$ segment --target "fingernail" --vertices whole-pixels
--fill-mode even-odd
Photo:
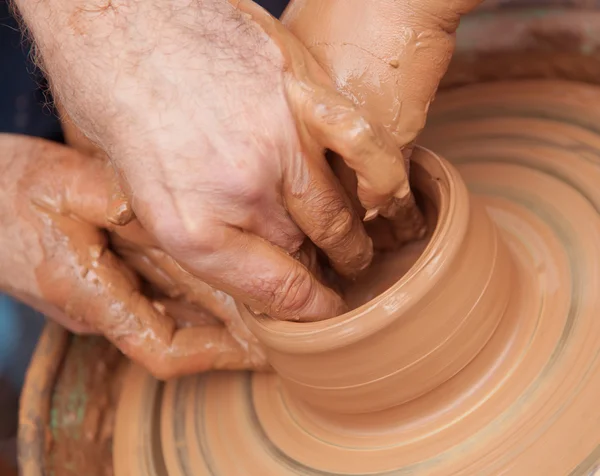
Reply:
[[[165,305],[157,301],[152,301],[152,305],[154,309],[162,315],[166,315],[166,309]]]
[[[89,247],[89,254],[92,259],[97,261],[102,255],[104,251],[104,247],[101,245],[93,245]]]
[[[363,219],[364,222],[366,222],[370,221],[374,219],[378,216],[379,212],[379,210],[375,208],[373,208],[368,210],[367,210]]]
[[[124,226],[130,223],[134,219],[134,214],[128,202],[120,200],[116,200],[110,204],[107,211],[107,220],[111,223],[118,226]]]
[[[263,313],[254,309],[251,307],[247,305],[246,307],[249,312],[253,315],[259,317],[259,316],[263,315]]]

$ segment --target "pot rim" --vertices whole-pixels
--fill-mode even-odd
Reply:
[[[434,183],[436,197],[432,197],[438,211],[438,217],[435,229],[427,246],[415,263],[396,283],[375,298],[353,310],[336,317],[315,322],[280,321],[264,315],[255,315],[243,308],[242,315],[251,332],[268,348],[289,354],[302,354],[328,351],[354,343],[371,335],[390,325],[413,307],[435,288],[440,280],[450,272],[456,256],[460,250],[466,234],[469,221],[469,194],[462,179],[454,167],[435,153],[421,146],[416,146],[411,160],[427,174]],[[418,180],[425,182],[426,177]]]

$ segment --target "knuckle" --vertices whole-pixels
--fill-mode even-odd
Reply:
[[[341,195],[334,188],[329,188],[327,189],[318,190],[306,196],[306,204],[310,210],[320,211],[320,213],[315,213],[315,218],[321,226],[328,226],[332,219],[343,210],[347,210],[347,207]]]
[[[344,207],[331,217],[328,226],[320,231],[317,239],[321,247],[329,249],[338,247],[346,243],[351,236],[354,226],[354,222],[353,215],[347,207]]]
[[[301,316],[302,311],[306,308],[313,298],[314,292],[314,286],[310,276],[302,267],[295,267],[290,270],[278,284],[272,293],[272,298],[268,308],[268,314],[275,314],[292,320],[297,319]]]
[[[322,248],[329,248],[337,246],[346,240],[351,234],[354,228],[355,223],[354,216],[347,204],[344,201],[334,190],[326,190],[314,195],[309,201],[310,209],[319,210],[314,216],[317,222],[313,232],[311,235],[311,239]]]
[[[250,205],[259,203],[265,198],[267,187],[273,183],[272,172],[266,159],[267,155],[255,152],[248,152],[247,157],[239,163],[237,167],[227,170],[227,175],[221,177],[222,184],[227,195],[237,201]]]
[[[202,255],[207,255],[216,251],[216,242],[209,221],[200,219],[186,223],[178,219],[176,220],[167,220],[158,222],[154,229],[154,233],[158,240],[168,252],[178,257],[188,255],[192,253]]]
[[[164,381],[176,377],[177,375],[172,367],[168,363],[167,359],[163,357],[154,358],[149,361],[145,364],[146,369],[158,380]]]

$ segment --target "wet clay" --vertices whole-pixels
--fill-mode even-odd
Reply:
[[[246,323],[264,345],[277,374],[215,373],[174,380],[162,386],[140,369],[132,368],[120,401],[114,444],[144,449],[133,458],[122,455],[115,459],[116,475],[280,474],[403,474],[446,475],[497,474],[592,475],[600,458],[597,396],[600,389],[600,363],[594,358],[600,349],[600,324],[595,316],[600,303],[596,290],[600,277],[600,127],[600,88],[576,83],[533,81],[473,86],[439,95],[422,142],[449,158],[460,174],[437,155],[417,148],[413,170],[416,187],[436,205],[437,221],[430,241],[409,271],[391,289],[348,314],[320,323],[284,323],[249,315]],[[154,466],[140,465],[151,456]]]
[[[300,39],[315,58],[334,80],[337,88],[355,103],[371,111],[394,136],[399,147],[404,148],[412,144],[424,126],[427,113],[440,81],[449,63],[454,47],[454,35],[461,16],[478,5],[480,0],[463,0],[450,3],[431,0],[417,3],[376,0],[366,3],[359,0],[334,0],[323,2],[316,0],[292,0],[281,21]]]
[[[461,16],[479,4],[479,0],[465,0],[451,3],[436,1],[420,2],[416,4],[378,0],[370,2],[344,1],[292,0],[281,20],[303,43],[335,83],[337,89],[355,104],[368,111],[391,133],[405,157],[409,156],[417,136],[424,126],[429,107],[434,98],[439,82],[446,71],[454,48],[454,34]],[[395,235],[401,243],[408,241],[412,234],[409,224],[413,221],[409,213],[400,213],[394,221],[394,228],[390,233],[388,224],[380,222],[367,227],[377,249],[390,249],[390,234]],[[333,168],[349,195],[353,197],[356,184],[353,174],[348,173],[347,166],[334,154],[331,158]],[[364,211],[356,200],[353,204],[360,214]],[[382,168],[381,173],[388,173]]]

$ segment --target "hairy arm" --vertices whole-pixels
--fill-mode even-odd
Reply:
[[[180,265],[213,287],[225,291],[254,310],[279,318],[316,320],[342,312],[345,303],[296,259],[306,235],[327,253],[340,273],[355,274],[369,263],[372,252],[371,242],[324,160],[320,143],[303,129],[300,135],[294,115],[298,111],[311,118],[315,134],[329,126],[310,97],[289,98],[288,90],[301,84],[287,63],[286,44],[269,36],[278,32],[276,21],[254,4],[242,11],[239,0],[15,0],[36,44],[38,58],[63,109],[81,131],[103,148],[124,179],[136,217],[162,248],[175,258]],[[397,152],[376,134],[369,134],[367,152],[383,157],[394,166]],[[342,105],[349,118],[366,125],[358,110],[344,105],[333,88],[327,95],[332,105]],[[353,134],[352,138],[363,140],[367,135]],[[335,216],[340,226],[330,222]]]
[[[343,97],[304,46],[277,21],[249,0],[15,0],[36,44],[40,62],[47,74],[53,92],[72,121],[104,150],[127,183],[136,217],[159,245],[184,268],[213,287],[226,292],[255,311],[284,319],[318,320],[344,312],[344,301],[302,263],[302,245],[306,237],[325,252],[335,270],[350,278],[365,268],[372,258],[372,243],[362,224],[361,216],[393,218],[400,210],[416,211],[401,155],[389,133],[356,104]],[[358,196],[368,213],[358,214],[323,157],[325,148],[336,151],[356,173]],[[423,229],[419,213],[413,213],[404,220],[417,233]]]
[[[255,75],[262,71],[254,69],[255,58],[265,43],[259,32],[248,28],[239,13],[223,0],[204,0],[200,2],[185,0],[14,0],[27,28],[34,40],[36,60],[50,80],[53,93],[76,124],[115,159],[122,155],[113,150],[120,136],[127,135],[131,121],[139,122],[139,118],[131,117],[132,105],[147,104],[160,107],[178,99],[169,96],[169,91],[164,88],[165,83],[178,80],[177,71],[181,57],[185,58],[189,68],[203,71],[203,75],[194,77],[196,88],[212,86],[210,79],[227,74],[238,74],[242,77],[250,71]],[[205,84],[196,84],[199,77],[206,78]],[[156,131],[144,124],[150,134]],[[158,130],[162,124],[154,124]]]

